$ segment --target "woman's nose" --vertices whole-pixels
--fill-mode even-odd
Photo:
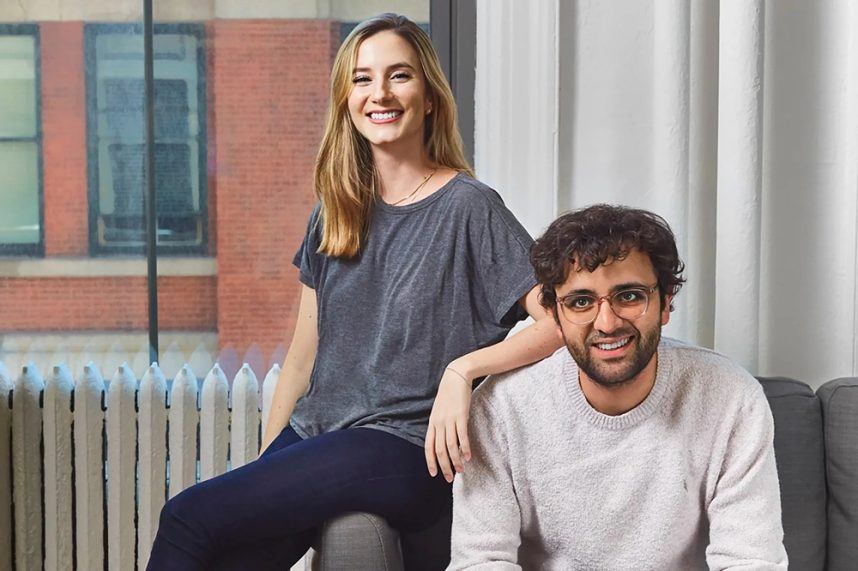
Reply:
[[[390,93],[389,88],[389,83],[385,80],[376,82],[375,87],[372,94],[373,100],[378,102],[387,99]]]

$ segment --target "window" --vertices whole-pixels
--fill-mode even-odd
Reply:
[[[43,250],[43,237],[41,203],[41,136],[39,98],[38,49],[38,29],[36,25],[0,25],[0,172],[4,174],[0,178],[0,254],[13,255],[41,255]]]
[[[142,26],[93,24],[86,27],[88,111],[89,192],[90,210],[90,246],[93,254],[143,253],[145,244],[144,171],[145,142]],[[154,57],[155,188],[157,208],[157,240],[159,254],[205,254],[207,247],[205,96],[205,62],[202,25],[162,24],[155,26]]]

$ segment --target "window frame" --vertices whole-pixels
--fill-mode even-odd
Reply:
[[[103,246],[98,243],[98,219],[101,214],[99,196],[97,80],[98,63],[96,57],[96,41],[100,34],[130,33],[139,35],[142,41],[144,31],[142,22],[132,23],[85,23],[84,28],[84,40],[86,95],[87,164],[88,178],[87,184],[89,253],[90,257],[133,256],[146,256],[146,238],[137,246]],[[207,69],[205,23],[180,23],[154,23],[154,35],[165,34],[182,34],[196,37],[197,42],[196,51],[197,83],[197,119],[199,126],[198,164],[201,240],[199,245],[172,245],[160,243],[157,247],[157,256],[194,256],[205,257],[210,255],[210,246],[207,161],[209,143],[207,125],[208,112],[207,89]],[[143,76],[144,55],[139,61],[141,65],[141,80]],[[146,217],[145,210],[141,218],[141,223],[145,224]],[[145,186],[140,190],[145,194]]]
[[[38,206],[39,238],[38,242],[23,244],[0,243],[0,257],[44,257],[45,230],[44,223],[44,183],[43,150],[42,105],[41,78],[41,54],[40,31],[38,24],[30,23],[0,23],[0,36],[32,36],[34,40],[35,100],[36,107],[35,112],[36,128],[34,137],[0,137],[0,142],[35,142],[37,149],[37,194]]]
[[[430,0],[430,35],[443,69],[447,76],[457,104],[459,130],[463,140],[466,159],[472,166],[474,161],[475,121],[475,78],[476,56],[476,0]]]

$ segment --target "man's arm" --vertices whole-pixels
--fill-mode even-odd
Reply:
[[[465,569],[520,570],[517,560],[520,541],[520,514],[509,466],[509,453],[506,428],[494,412],[487,399],[492,394],[486,390],[477,390],[474,397],[470,420],[472,458],[465,472],[456,475],[453,487],[453,515],[451,563],[447,571]]]
[[[787,570],[787,555],[784,548],[779,485],[773,446],[774,427],[771,411],[761,388],[755,387],[746,393],[746,401],[739,414],[731,435],[713,498],[707,508],[710,527],[710,541],[706,551],[707,563],[712,570],[730,569]]]

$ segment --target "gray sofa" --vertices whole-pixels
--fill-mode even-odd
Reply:
[[[790,560],[790,568],[800,571],[858,571],[858,378],[845,378],[829,381],[815,392],[804,382],[783,378],[759,378],[773,413],[775,428],[775,450],[781,489],[785,544]],[[380,518],[369,514],[350,514],[329,522],[321,532],[307,568],[317,571],[435,569],[444,567],[419,548],[420,534],[402,538]],[[434,534],[448,533],[448,522],[440,522],[438,529],[424,531],[424,539]]]

